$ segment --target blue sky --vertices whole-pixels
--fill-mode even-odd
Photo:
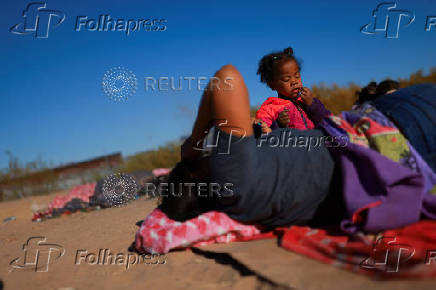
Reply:
[[[19,35],[8,32],[12,26],[23,21],[22,12],[30,1],[8,0],[2,3],[0,22],[0,57],[1,61],[0,112],[0,169],[7,166],[8,158],[4,152],[8,150],[25,162],[40,158],[57,164],[78,161],[118,151],[126,155],[155,148],[190,132],[202,91],[187,88],[187,82],[182,82],[183,91],[144,91],[144,77],[211,77],[220,66],[230,63],[236,66],[246,79],[252,105],[258,105],[267,97],[275,94],[260,83],[256,71],[258,62],[263,55],[292,45],[296,56],[303,60],[302,79],[306,86],[323,82],[330,84],[334,82],[343,85],[351,81],[363,85],[373,79],[380,81],[386,77],[404,77],[421,68],[426,72],[436,64],[436,27],[431,31],[425,32],[426,16],[436,16],[436,5],[430,1],[396,1],[398,9],[409,10],[415,14],[415,21],[407,27],[401,27],[398,39],[388,39],[381,34],[367,35],[360,32],[361,27],[370,22],[372,13],[380,1],[142,1],[46,1],[48,9],[63,11],[66,16],[65,21],[57,27],[50,29],[48,39],[35,39],[33,35]],[[136,31],[127,36],[123,31],[74,31],[77,15],[97,19],[102,14],[110,15],[114,19],[138,19],[157,18],[166,19],[167,30],[159,32]],[[126,102],[113,102],[102,91],[101,82],[105,71],[115,66],[122,66],[131,70],[139,80],[136,93]]]

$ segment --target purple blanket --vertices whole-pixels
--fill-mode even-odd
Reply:
[[[388,120],[384,115],[369,104],[365,104],[355,110],[343,113],[339,116],[331,116],[323,120],[320,125],[332,136],[344,136],[348,142],[346,147],[338,147],[330,146],[330,150],[340,165],[343,181],[343,195],[349,219],[342,221],[342,229],[347,232],[352,233],[362,230],[366,232],[378,232],[389,229],[405,226],[416,222],[423,217],[432,219],[436,219],[436,195],[431,194],[431,190],[436,186],[436,175],[406,139],[403,145],[404,149],[396,160],[391,156],[382,155],[384,143],[396,142],[398,136],[400,140],[405,139],[393,123]],[[361,139],[367,137],[367,145],[356,142],[356,136]],[[378,131],[373,132],[366,128],[376,127]],[[380,142],[380,136],[385,139]]]

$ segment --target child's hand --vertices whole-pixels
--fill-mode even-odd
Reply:
[[[312,93],[310,89],[306,87],[305,86],[302,90],[301,96],[304,102],[307,106],[309,106],[311,105],[313,101],[313,97]]]
[[[267,134],[271,132],[272,130],[265,122],[261,121],[261,130],[263,134]]]
[[[290,123],[289,111],[290,110],[286,108],[282,111],[281,111],[277,120],[278,123],[281,128],[287,128],[289,123]]]
[[[265,122],[261,120],[256,118],[252,118],[252,120],[253,124],[257,124],[261,123],[261,131],[263,134],[267,134],[271,132],[272,130],[272,129],[268,127],[268,126]]]

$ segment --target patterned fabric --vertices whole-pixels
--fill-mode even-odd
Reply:
[[[306,256],[310,258],[348,270],[381,278],[408,277],[420,278],[429,277],[436,277],[436,221],[421,221],[417,223],[400,229],[388,230],[376,236],[357,234],[352,236],[344,235],[331,235],[326,230],[300,226],[283,227],[277,228],[273,231],[262,233],[260,229],[254,226],[242,224],[229,218],[226,214],[214,211],[203,214],[198,217],[182,223],[170,219],[158,209],[154,209],[143,222],[136,234],[135,247],[140,253],[167,253],[171,250],[217,243],[227,243],[235,241],[246,241],[269,238],[278,238],[280,246],[286,249]]]
[[[283,248],[293,251],[325,263],[334,265],[340,268],[381,278],[407,277],[412,278],[436,277],[436,221],[421,221],[403,228],[386,231],[376,236],[366,236],[362,235],[346,236],[330,235],[325,230],[294,226],[286,229],[279,229],[275,232],[281,236],[280,244]]]
[[[427,218],[436,219],[436,196],[429,194],[436,184],[436,178],[435,174],[395,126],[382,114],[370,105],[367,104],[352,111],[344,112],[337,116],[330,116],[322,121],[321,125],[329,135],[344,137],[348,144],[339,148],[333,146],[329,148],[342,172],[343,194],[348,216],[342,223],[342,229],[350,233],[355,233],[359,231],[372,232],[378,232],[388,229],[402,227],[417,222],[422,214]]]
[[[367,116],[362,117],[353,124],[351,124],[341,117],[335,116],[328,117],[340,128],[342,128],[346,133],[350,142],[363,146],[368,147],[374,150],[396,162],[398,162],[411,154],[409,146],[406,139],[397,128],[393,127],[383,126]]]
[[[407,147],[410,149],[410,154],[404,154],[398,162],[403,165],[411,169],[415,172],[421,173],[425,179],[425,192],[436,193],[436,175],[433,171],[425,161],[410,143],[406,138]],[[397,128],[394,123],[389,120],[384,114],[379,111],[370,103],[365,103],[361,105],[356,107],[355,111],[357,115],[365,116],[374,120],[379,124],[383,125],[388,127]]]
[[[391,144],[393,150],[397,149],[389,141],[384,143],[378,142],[377,146],[371,148],[375,150],[397,162],[402,164],[416,172],[420,172],[419,168],[423,168],[423,165],[419,163],[417,159],[419,155],[410,144],[408,140],[400,133],[401,137],[399,138],[401,139],[399,143],[405,142],[407,144],[396,144],[404,149],[404,154],[398,158],[398,151],[397,154],[397,158],[388,152],[387,150]],[[400,132],[393,122],[389,120],[386,116],[379,111],[370,103],[366,102],[358,106],[352,111],[346,112],[349,119],[354,119],[368,118],[372,120],[382,127],[396,129],[396,131]],[[368,138],[372,138],[371,134],[367,134]],[[383,148],[383,145],[387,145],[387,148]],[[377,140],[377,135],[373,137]],[[354,118],[350,116],[352,115],[356,116]]]
[[[141,252],[158,253],[166,253],[173,249],[191,246],[198,246],[216,243],[227,243],[235,241],[239,241],[273,237],[272,233],[262,234],[260,229],[255,226],[242,224],[230,218],[226,214],[214,211],[208,212],[188,221],[182,223],[170,219],[162,212],[158,209],[154,209],[143,222],[136,234],[135,243],[136,249]]]

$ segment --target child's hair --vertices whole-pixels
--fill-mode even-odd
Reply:
[[[258,67],[257,74],[260,75],[260,81],[267,84],[275,79],[275,74],[277,65],[289,60],[293,61],[297,64],[299,72],[301,69],[301,61],[297,60],[298,59],[294,56],[293,49],[289,47],[280,52],[274,52],[264,56],[260,61]]]
[[[207,193],[199,195],[197,191],[191,187],[187,186],[188,183],[197,184],[201,182],[205,183],[207,182],[200,181],[192,177],[191,170],[186,162],[182,161],[177,163],[174,169],[169,173],[168,183],[169,191],[160,197],[159,205],[158,208],[166,214],[171,219],[178,221],[184,221],[195,217],[214,208],[215,200]],[[172,185],[174,189],[170,189]]]

